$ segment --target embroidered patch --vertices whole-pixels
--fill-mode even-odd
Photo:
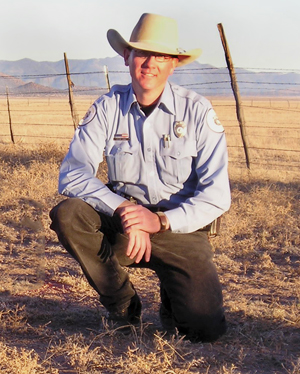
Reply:
[[[79,123],[79,126],[83,126],[86,125],[92,121],[96,115],[96,107],[93,105],[92,105],[87,112],[83,118]]]
[[[176,121],[174,125],[174,132],[176,136],[176,137],[180,138],[185,136],[186,134],[187,129],[186,128],[186,124],[182,121]]]
[[[221,133],[225,131],[214,109],[210,109],[207,113],[206,118],[206,122],[211,130],[218,133]]]

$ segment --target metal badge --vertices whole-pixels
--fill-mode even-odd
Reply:
[[[176,121],[174,125],[174,132],[176,136],[176,137],[180,138],[185,136],[186,134],[187,129],[186,128],[186,124],[182,121]]]

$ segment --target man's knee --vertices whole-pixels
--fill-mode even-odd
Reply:
[[[223,301],[221,285],[214,265],[210,260],[207,264],[199,269],[198,274],[194,273],[194,276],[188,277],[189,278],[176,276],[181,282],[177,285],[173,278],[173,283],[165,282],[161,291],[161,298],[165,311],[169,311],[170,315],[173,320],[174,327],[176,327],[180,333],[187,336],[192,341],[201,341],[205,342],[209,341],[213,341],[226,332],[226,322],[223,309]]]
[[[49,214],[52,221],[57,220],[64,220],[69,218],[74,215],[72,214],[77,208],[81,201],[83,203],[81,199],[75,198],[70,198],[62,201],[54,207],[52,209]]]
[[[55,231],[59,226],[60,230],[61,230],[67,227],[73,226],[77,219],[82,220],[81,216],[86,216],[93,212],[93,208],[79,198],[70,198],[62,201],[51,210],[49,215],[52,221],[50,228]]]
[[[160,318],[163,326],[166,330],[172,332],[176,327],[180,334],[185,335],[186,338],[193,342],[213,342],[226,332],[227,328],[223,307],[221,306],[215,311],[210,314],[204,314],[186,305],[180,312],[180,308],[176,308],[176,310],[171,310],[171,305],[166,302],[161,304],[160,313]]]
[[[186,336],[186,338],[193,342],[212,342],[216,340],[225,333],[227,329],[227,325],[224,313],[222,307],[215,314],[207,315],[193,315],[184,323],[177,325],[178,331],[182,334]]]

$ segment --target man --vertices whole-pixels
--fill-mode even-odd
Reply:
[[[221,286],[212,259],[211,247],[208,237],[209,224],[226,211],[230,204],[230,194],[227,170],[227,154],[224,130],[209,102],[201,96],[178,86],[168,83],[168,78],[177,66],[182,66],[196,60],[202,51],[198,49],[186,52],[178,47],[177,24],[173,19],[153,14],[143,14],[134,29],[129,42],[125,41],[116,30],[109,30],[107,35],[109,43],[124,59],[125,65],[129,67],[132,83],[126,86],[117,85],[95,102],[76,131],[68,153],[61,166],[58,191],[69,198],[51,210],[51,229],[55,230],[61,243],[80,264],[90,284],[100,294],[100,300],[108,311],[110,319],[124,325],[138,323],[141,315],[141,302],[123,266],[147,267],[155,271],[160,280],[161,290],[161,301],[160,316],[163,328],[172,332],[176,329],[192,341],[213,341],[225,332],[226,324],[223,310]],[[98,166],[103,160],[103,151],[106,156],[109,184],[105,184],[96,177]]]

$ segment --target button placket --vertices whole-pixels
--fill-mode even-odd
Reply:
[[[153,144],[156,140],[156,136],[157,136],[153,130],[153,124],[147,118],[144,123],[143,130],[144,146],[146,151],[145,154],[145,162],[148,184],[148,190],[150,202],[155,205],[158,201],[156,185],[155,178],[155,167],[156,169],[155,160],[155,148]]]

